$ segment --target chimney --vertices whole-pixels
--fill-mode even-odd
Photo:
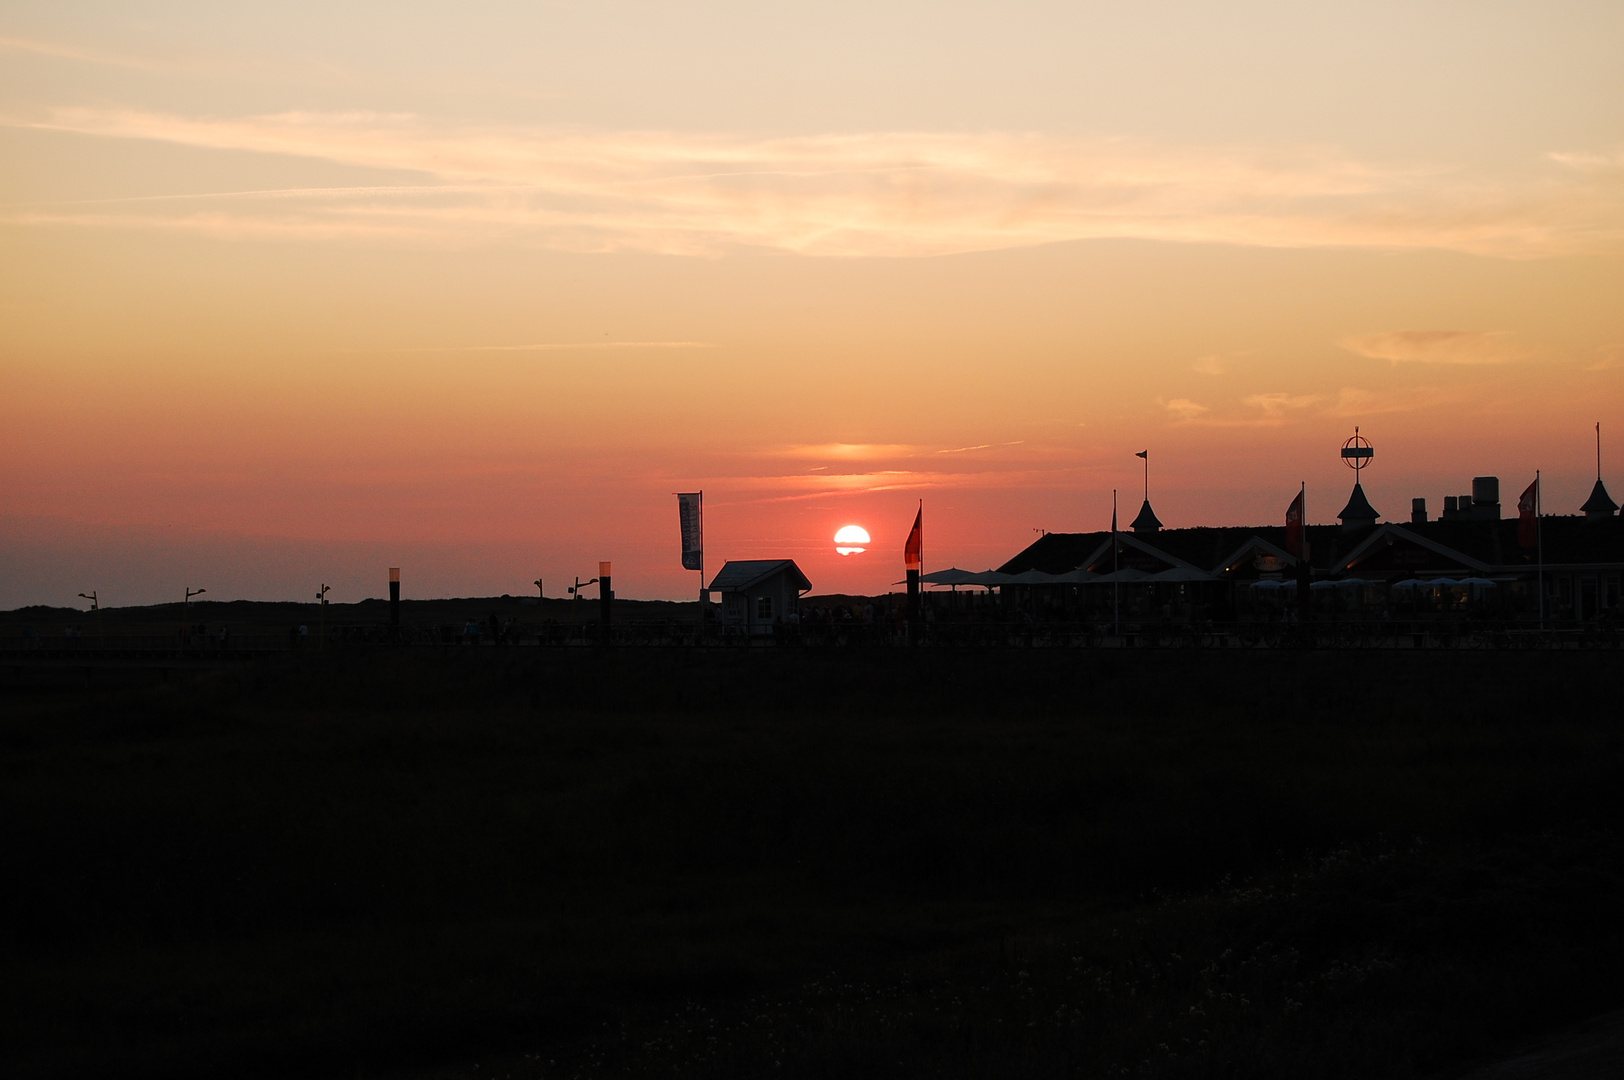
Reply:
[[[1452,518],[1458,513],[1458,498],[1455,496],[1447,496],[1444,498],[1443,517],[1446,520]]]
[[[1473,489],[1471,509],[1473,520],[1499,520],[1501,516],[1499,497],[1499,482],[1496,476],[1480,476],[1473,479]]]
[[[1421,524],[1428,522],[1428,517],[1425,498],[1412,498],[1412,503],[1411,520],[1412,524]]]

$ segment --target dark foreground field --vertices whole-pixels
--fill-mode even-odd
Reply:
[[[314,654],[144,687],[0,688],[0,1051],[8,1077],[485,1076],[1405,1077],[1443,1074],[1624,1001],[1624,807],[1619,664],[1609,653],[1375,655],[1202,653],[467,650]]]

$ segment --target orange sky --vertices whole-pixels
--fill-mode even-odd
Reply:
[[[1107,528],[1113,486],[1131,520],[1142,492],[1137,450],[1151,449],[1151,499],[1166,525],[1273,523],[1304,480],[1313,521],[1334,520],[1350,484],[1335,451],[1357,423],[1378,450],[1365,487],[1388,519],[1499,474],[1505,503],[1541,468],[1551,511],[1575,511],[1594,478],[1593,423],[1624,438],[1624,18],[1608,4],[1572,4],[1525,15],[1513,6],[1372,7],[1355,26],[1322,27],[1290,6],[1254,5],[1219,26],[1197,7],[919,7],[917,21],[837,6],[790,27],[745,7],[500,6],[328,20],[313,6],[251,17],[180,3],[135,20],[113,5],[93,21],[22,3],[0,18],[0,604],[65,603],[93,587],[113,604],[163,601],[200,584],[222,598],[373,597],[398,563],[409,595],[524,593],[539,574],[552,594],[612,558],[621,595],[687,598],[698,578],[679,567],[674,491],[705,489],[708,558],[794,556],[820,591],[882,591],[901,577],[901,543],[924,499],[927,567],[998,565],[1042,530]],[[874,534],[865,556],[834,555],[832,532],[854,521]]]

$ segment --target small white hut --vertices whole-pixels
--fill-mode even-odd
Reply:
[[[737,628],[747,634],[771,634],[775,624],[792,622],[798,619],[799,597],[811,589],[811,583],[791,559],[776,560],[738,560],[726,562],[709,585],[710,592],[721,592],[721,623],[726,628]]]

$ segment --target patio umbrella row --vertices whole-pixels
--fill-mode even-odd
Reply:
[[[1017,574],[1007,574],[992,570],[973,572],[954,567],[920,576],[922,582],[936,585],[994,587],[1010,585],[1020,586],[1066,584],[1104,584],[1115,583],[1216,581],[1216,577],[1188,568],[1175,568],[1155,574],[1129,568],[1106,574],[1095,574],[1082,568],[1059,574],[1051,574],[1034,569]]]
[[[977,572],[951,568],[922,575],[920,580],[929,585],[991,587],[1068,584],[1151,583],[1184,583],[1217,581],[1215,576],[1187,567],[1178,567],[1153,574],[1130,568],[1106,574],[1097,574],[1081,569],[1053,575],[1033,568],[1018,574],[1007,574],[992,570]],[[1471,577],[1456,579],[1446,577],[1426,580],[1408,579],[1393,583],[1392,589],[1404,589],[1458,586],[1495,587],[1497,583],[1487,578]],[[1360,578],[1315,581],[1309,588],[1314,591],[1357,587],[1379,583]],[[1248,586],[1255,590],[1296,589],[1296,580],[1258,580]]]

